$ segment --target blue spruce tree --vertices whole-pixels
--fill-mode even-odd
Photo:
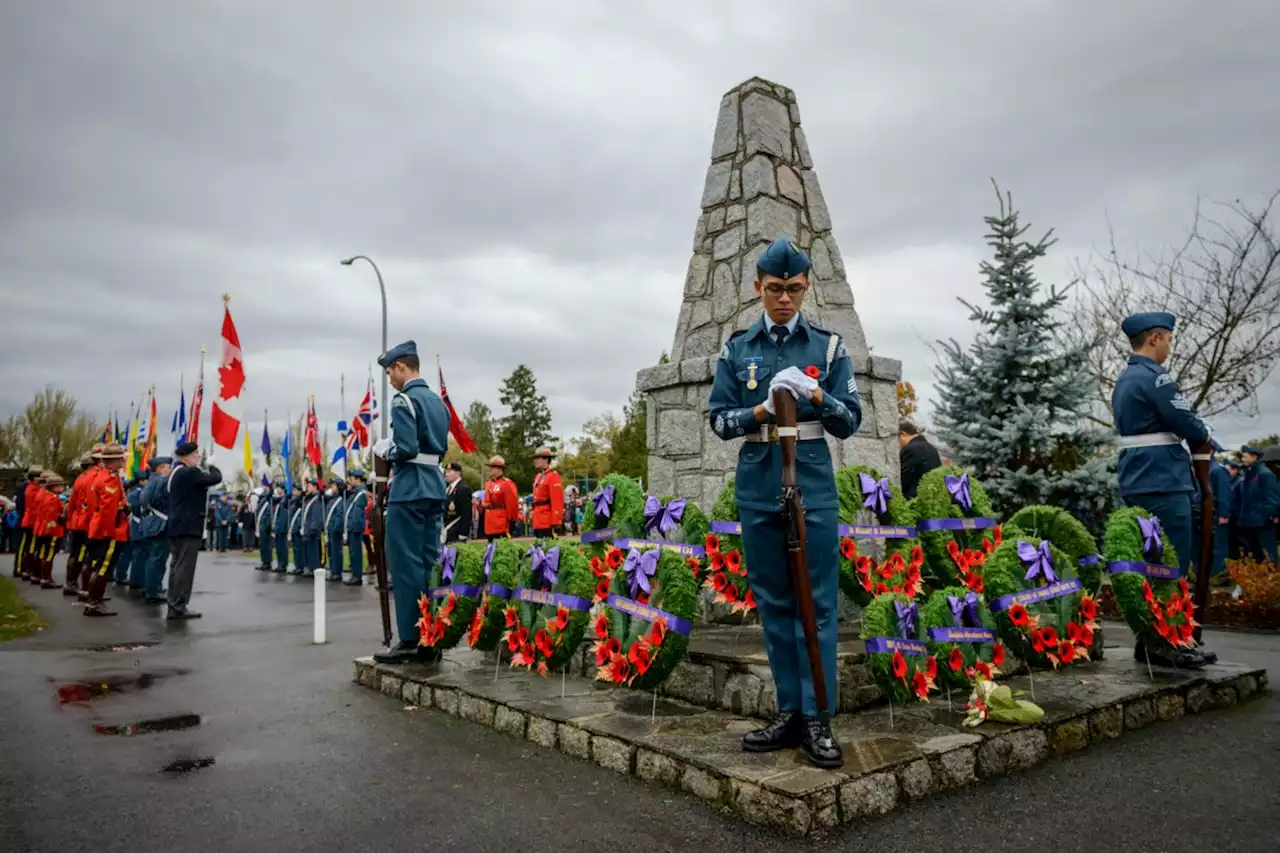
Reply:
[[[1028,505],[1045,504],[1066,509],[1092,529],[1099,530],[1117,498],[1111,436],[1090,423],[1088,415],[1095,390],[1086,368],[1086,351],[1062,344],[1059,316],[1067,294],[1050,285],[1046,294],[1032,267],[1054,243],[1050,232],[1034,244],[1023,238],[1030,226],[1021,224],[1011,198],[996,188],[1000,214],[984,218],[995,259],[980,264],[990,306],[982,308],[961,300],[978,326],[974,341],[966,350],[954,340],[942,342],[942,362],[937,369],[940,401],[934,414],[939,436],[951,447],[951,457],[980,477],[999,513],[1005,517]]]

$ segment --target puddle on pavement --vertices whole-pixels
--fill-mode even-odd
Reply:
[[[94,725],[93,729],[97,734],[130,737],[142,734],[171,731],[178,731],[198,727],[203,719],[198,714],[180,714],[165,717],[124,724],[112,725]]]
[[[628,714],[647,717],[653,714],[658,717],[685,717],[705,713],[705,709],[688,706],[666,699],[659,698],[656,703],[656,715],[652,694],[631,692],[618,699],[615,706],[618,710]]]
[[[62,684],[57,687],[57,699],[60,705],[88,701],[117,693],[125,693],[149,688],[166,676],[150,673],[142,673],[137,675],[125,676],[110,676]]]
[[[161,772],[167,774],[183,774],[209,767],[215,764],[215,758],[211,757],[201,757],[203,758],[181,759],[174,761],[162,768]]]
[[[87,647],[86,651],[95,652],[130,652],[152,647],[159,644],[156,642],[141,642],[115,645],[103,645]]]

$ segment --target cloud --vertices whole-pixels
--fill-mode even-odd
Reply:
[[[1260,109],[1280,84],[1272,37],[1280,12],[1266,5],[1142,1],[1106,9],[1001,0],[981,8],[939,3],[925,11],[812,1],[780,18],[776,5],[758,2],[602,5],[583,2],[471,3],[464,8],[385,2],[373,16],[346,3],[298,1],[197,7],[134,2],[17,5],[0,34],[0,187],[0,275],[5,323],[0,413],[16,411],[46,382],[62,385],[98,414],[156,383],[163,413],[176,401],[180,374],[190,388],[202,343],[216,352],[221,293],[230,292],[249,373],[246,410],[255,425],[266,407],[277,427],[315,392],[322,419],[338,419],[338,375],[346,374],[350,411],[380,346],[380,302],[371,269],[336,263],[356,251],[375,257],[386,275],[391,339],[415,338],[427,356],[440,352],[456,405],[480,398],[497,408],[497,384],[520,362],[534,367],[562,437],[629,397],[635,373],[670,348],[719,96],[756,73],[794,88],[869,340],[877,353],[900,358],[930,407],[933,357],[926,342],[972,334],[957,296],[977,298],[984,215],[994,209],[989,177],[996,176],[1036,227],[1054,227],[1061,241],[1041,278],[1065,281],[1072,257],[1104,241],[1108,216],[1125,242],[1157,245],[1180,236],[1196,194],[1246,199],[1280,185],[1276,111]],[[1271,381],[1258,419],[1220,418],[1219,433],[1271,431],[1280,401]]]

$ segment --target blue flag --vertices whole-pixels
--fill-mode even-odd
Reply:
[[[290,465],[291,448],[290,447],[290,432],[287,428],[283,441],[281,449],[281,453],[285,475],[285,481],[286,494],[292,495],[293,483]]]
[[[270,465],[271,444],[266,423],[264,419],[264,428],[261,443],[261,451],[265,456],[267,464]]]

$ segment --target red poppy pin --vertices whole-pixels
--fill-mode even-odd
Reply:
[[[820,371],[818,367],[814,365],[806,366],[804,370],[805,375],[811,378],[816,379],[820,376]]]

